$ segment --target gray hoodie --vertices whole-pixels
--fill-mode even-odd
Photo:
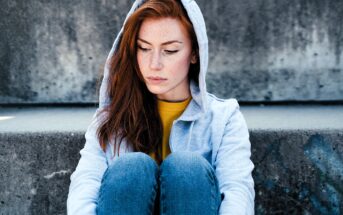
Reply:
[[[194,27],[198,42],[200,58],[200,66],[199,85],[191,82],[190,87],[192,96],[192,100],[180,117],[173,122],[169,142],[171,152],[180,151],[191,151],[202,155],[214,168],[219,184],[220,192],[226,195],[220,206],[220,214],[246,215],[254,214],[254,182],[251,174],[254,166],[250,158],[251,153],[248,129],[242,114],[239,110],[239,105],[235,99],[219,99],[206,91],[205,77],[208,65],[208,42],[205,23],[200,9],[194,0],[181,0]],[[68,214],[95,215],[99,189],[103,175],[108,166],[118,157],[113,153],[114,149],[113,143],[108,143],[106,153],[101,148],[96,133],[100,120],[97,113],[110,102],[106,92],[109,70],[109,60],[116,50],[123,29],[121,29],[115,41],[108,57],[101,86],[99,107],[94,115],[93,120],[85,135],[86,141],[84,148],[80,151],[81,157],[77,166],[71,177],[67,205]],[[119,149],[119,154],[131,152],[132,148],[124,140]],[[127,16],[128,17],[145,1],[136,0]]]

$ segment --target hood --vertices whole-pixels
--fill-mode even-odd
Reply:
[[[190,83],[191,92],[193,100],[190,104],[190,109],[195,110],[200,110],[200,112],[206,112],[207,107],[206,95],[207,95],[205,79],[208,66],[208,41],[205,23],[202,13],[197,3],[193,0],[181,0],[182,3],[192,23],[197,37],[199,48],[200,65],[199,82],[199,86],[192,82]],[[104,70],[104,74],[100,89],[99,108],[102,108],[110,103],[109,98],[106,91],[108,82],[109,72],[109,64],[110,60],[115,52],[117,48],[119,40],[122,35],[123,27],[122,27],[115,40],[112,47],[110,52],[107,58]],[[128,13],[123,25],[124,25],[126,21],[136,9],[140,7],[146,0],[136,0]],[[190,120],[197,115],[192,111],[184,111],[186,112],[193,112],[190,116],[185,116],[185,120]]]

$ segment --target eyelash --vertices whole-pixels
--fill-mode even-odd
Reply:
[[[165,50],[164,52],[169,55],[173,54],[178,52],[178,50]],[[138,46],[138,50],[139,49],[144,52],[146,52],[150,50],[151,49],[140,47],[142,46]]]
[[[148,51],[149,49],[138,46],[138,50],[139,49],[144,52]]]
[[[166,50],[164,51],[168,54],[173,54],[178,52],[178,50]]]

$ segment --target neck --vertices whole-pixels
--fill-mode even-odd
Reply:
[[[191,97],[188,97],[184,99],[173,100],[159,99],[158,100],[166,102],[172,102],[176,103],[179,102],[183,102],[189,99]]]
[[[167,94],[163,94],[157,95],[157,98],[160,100],[168,102],[179,102],[187,100],[191,95],[190,89],[189,87],[177,93],[175,92]]]

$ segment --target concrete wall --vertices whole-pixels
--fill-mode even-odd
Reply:
[[[315,100],[343,100],[343,21],[343,1],[339,0],[330,1],[292,0],[275,1],[271,0],[249,0],[235,1],[231,0],[210,2],[201,1],[208,21],[208,30],[210,37],[210,47],[211,56],[210,63],[209,88],[217,94],[224,96],[235,96],[241,100],[250,101]]]
[[[65,0],[59,1],[26,1],[17,0],[4,2],[0,10],[1,21],[0,26],[0,103],[40,103],[87,102],[97,102],[96,94],[97,82],[102,71],[102,68],[113,41],[114,35],[117,31],[131,3],[127,1],[69,1]]]
[[[313,130],[289,131],[275,130],[251,130],[252,158],[256,168],[253,173],[256,195],[256,205],[255,210],[257,215],[284,214],[338,215],[343,213],[343,144],[343,131]],[[69,177],[74,170],[79,158],[79,151],[84,145],[83,132],[71,133],[72,132],[56,133],[0,133],[0,181],[0,214],[21,214],[36,215],[40,214],[59,215],[66,214],[66,201],[70,182]]]
[[[235,97],[242,101],[279,101],[300,100],[304,101],[343,100],[343,21],[343,1],[339,0],[324,1],[296,0],[282,0],[278,1],[266,0],[215,1],[197,0],[205,16],[208,29],[210,44],[210,65],[208,77],[208,90],[222,97]],[[3,2],[0,11],[1,20],[0,25],[0,103],[84,103],[97,101],[96,87],[106,57],[115,36],[119,29],[132,1],[97,0],[91,1],[41,1],[24,1],[14,0]]]

